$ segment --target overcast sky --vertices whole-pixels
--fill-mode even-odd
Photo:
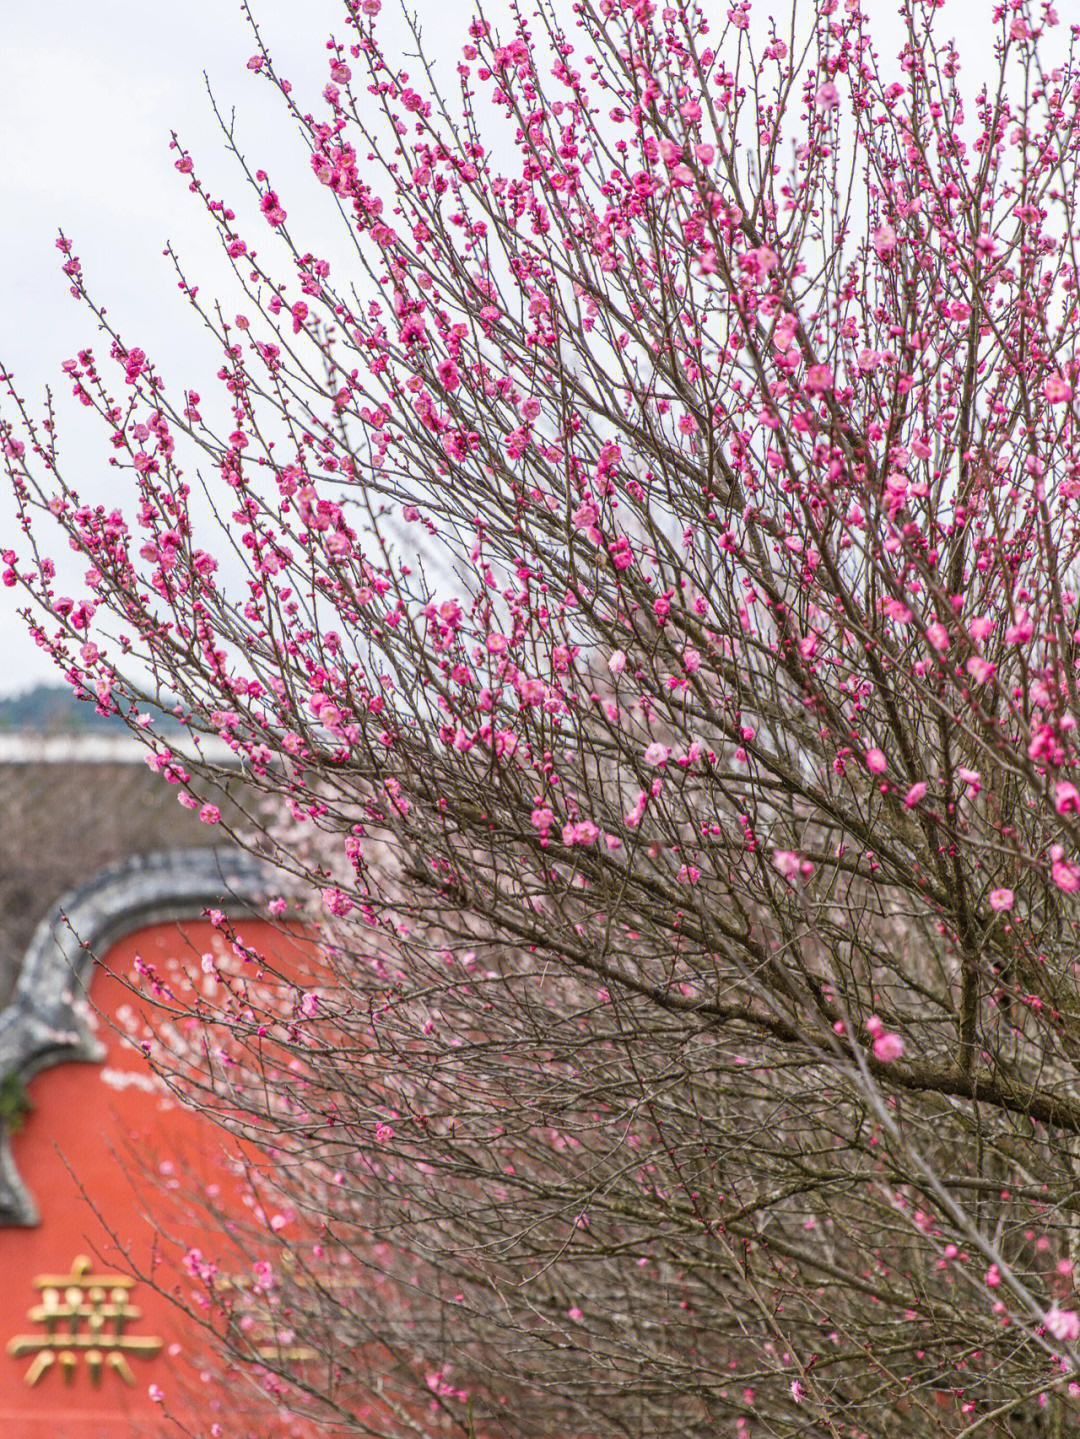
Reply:
[[[85,499],[108,500],[112,478],[103,462],[103,428],[80,411],[59,371],[62,361],[98,339],[91,315],[69,295],[54,242],[61,226],[74,242],[91,293],[107,310],[128,344],[146,348],[173,392],[187,386],[204,390],[213,359],[161,253],[168,240],[180,251],[191,276],[211,295],[225,289],[223,265],[205,218],[176,171],[168,140],[174,128],[196,159],[199,173],[212,193],[233,201],[244,188],[212,116],[203,71],[225,113],[235,106],[239,138],[254,167],[265,166],[283,195],[311,196],[313,184],[303,150],[276,94],[245,67],[256,46],[236,0],[93,0],[0,0],[5,79],[0,89],[0,364],[15,373],[21,396],[38,406],[48,383],[56,386],[61,410],[61,451]],[[314,102],[328,78],[325,42],[331,33],[343,34],[341,0],[252,0],[264,41],[285,76]],[[57,674],[28,636],[16,612],[16,591],[0,588],[0,694],[13,693]],[[443,0],[422,6],[425,48],[446,57],[463,43],[472,8],[469,0]],[[404,28],[389,0],[380,24],[391,43],[406,48]],[[5,489],[0,494],[0,538],[15,539],[13,506]]]
[[[59,391],[62,453],[84,498],[109,501],[113,479],[103,461],[102,429],[71,400],[58,368],[63,360],[97,338],[91,316],[69,296],[54,244],[60,226],[72,238],[91,292],[106,308],[127,343],[144,347],[174,393],[187,385],[203,390],[213,361],[161,252],[168,240],[180,251],[190,274],[209,295],[224,289],[222,265],[209,226],[174,167],[168,134],[174,128],[196,158],[198,172],[212,193],[233,201],[244,191],[212,116],[203,78],[204,70],[225,113],[236,106],[240,142],[254,166],[265,166],[283,195],[311,196],[312,184],[303,151],[272,89],[245,68],[255,46],[236,0],[93,0],[0,0],[5,79],[0,89],[0,362],[16,374],[20,394],[36,406],[49,382]],[[251,0],[266,43],[280,69],[313,104],[327,77],[325,39],[341,26],[341,0]],[[0,588],[0,694],[15,692],[56,674],[26,634],[15,612],[16,591]],[[471,0],[421,0],[425,48],[449,78],[472,11]],[[962,23],[970,76],[988,56],[990,0],[963,0],[948,7]],[[406,48],[404,28],[388,0],[379,23],[392,48]],[[5,490],[0,493],[0,537],[15,537],[12,504]],[[896,27],[890,12],[877,27],[883,52],[895,51]],[[507,15],[506,0],[489,0],[484,9],[493,20]],[[726,8],[726,0],[706,0],[706,7]]]

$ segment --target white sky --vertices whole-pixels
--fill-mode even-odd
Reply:
[[[0,0],[5,81],[0,88],[0,364],[15,372],[19,391],[36,408],[49,383],[57,390],[62,454],[83,499],[106,503],[116,497],[115,480],[105,465],[102,427],[72,401],[59,364],[98,338],[89,314],[69,296],[54,241],[61,225],[75,244],[91,294],[105,306],[128,344],[144,347],[174,394],[185,386],[207,392],[217,363],[180,295],[162,249],[171,240],[205,295],[225,291],[224,270],[209,225],[174,166],[168,132],[176,128],[212,193],[239,207],[245,189],[215,125],[202,78],[205,69],[224,112],[235,106],[241,145],[254,167],[266,167],[290,212],[316,192],[303,150],[270,86],[244,68],[255,47],[236,0],[93,0]],[[251,0],[274,61],[318,113],[318,96],[328,77],[324,41],[334,31],[343,36],[341,0]],[[33,644],[15,612],[17,591],[0,588],[0,695],[59,675]],[[473,9],[472,0],[420,0],[425,45],[448,82]],[[970,83],[989,54],[991,0],[951,0],[944,30],[961,30]],[[385,0],[379,28],[393,51],[408,47],[394,0]],[[883,56],[894,52],[897,30],[891,2],[876,25]],[[0,492],[0,540],[18,543],[10,498]],[[508,15],[507,0],[488,0],[484,12],[497,23]],[[707,9],[726,10],[726,0],[705,0]],[[54,543],[49,550],[61,565],[64,551]],[[1066,17],[1075,0],[1060,0]]]
[[[192,154],[211,193],[239,206],[245,189],[213,118],[203,78],[205,70],[223,112],[235,107],[242,147],[254,167],[266,167],[284,198],[311,199],[317,191],[304,152],[275,92],[245,67],[255,47],[237,0],[93,0],[0,0],[5,79],[0,89],[0,363],[15,374],[19,393],[38,410],[47,384],[54,385],[61,414],[61,454],[84,499],[108,502],[114,481],[104,462],[103,427],[73,401],[59,365],[80,348],[99,341],[91,315],[69,295],[54,241],[62,226],[82,260],[88,288],[129,343],[144,347],[174,393],[186,386],[207,392],[218,362],[201,335],[161,250],[171,240],[205,295],[226,291],[225,270],[205,217],[176,170],[168,138],[174,128]],[[341,0],[254,0],[253,9],[275,63],[320,114],[319,92],[328,79],[325,39],[345,33]],[[16,612],[18,591],[0,587],[0,695],[13,693],[59,675],[29,637]],[[438,0],[422,23],[426,49],[447,58],[440,67],[449,77],[473,10],[468,0]],[[394,50],[407,48],[404,26],[389,0],[379,23]],[[19,544],[11,499],[0,491],[0,542]],[[54,542],[45,548],[63,567],[64,551]],[[265,246],[266,227],[247,231]]]

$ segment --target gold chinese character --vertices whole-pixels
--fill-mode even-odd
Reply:
[[[141,1311],[129,1303],[134,1280],[118,1274],[93,1274],[90,1259],[79,1255],[68,1275],[40,1275],[33,1282],[41,1301],[27,1312],[30,1323],[44,1326],[44,1335],[17,1335],[9,1341],[8,1352],[15,1357],[35,1355],[24,1377],[29,1385],[35,1385],[54,1364],[59,1363],[67,1383],[73,1383],[80,1353],[84,1355],[92,1384],[99,1385],[104,1366],[113,1369],[126,1384],[134,1385],[135,1379],[126,1355],[151,1358],[161,1351],[164,1341],[155,1337],[132,1336],[125,1332],[127,1325],[141,1317]]]

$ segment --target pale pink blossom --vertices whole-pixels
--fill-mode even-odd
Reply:
[[[875,252],[880,259],[884,259],[893,253],[897,247],[897,236],[893,227],[884,221],[873,233],[872,239]]]
[[[1051,866],[1051,874],[1054,882],[1062,891],[1072,893],[1080,889],[1080,870],[1075,863],[1064,859],[1064,851],[1060,845],[1053,845],[1050,850]]]
[[[1050,1334],[1056,1339],[1063,1342],[1071,1342],[1080,1338],[1080,1317],[1076,1312],[1068,1310],[1062,1310],[1055,1304],[1046,1314],[1046,1327]]]
[[[793,851],[778,849],[773,852],[773,865],[784,878],[790,880],[797,878],[799,874],[800,864],[800,856]]]
[[[873,1042],[873,1051],[876,1058],[883,1063],[891,1063],[903,1055],[905,1047],[902,1038],[895,1033],[887,1032],[879,1035]]]
[[[786,352],[796,335],[798,324],[796,316],[784,313],[780,316],[776,323],[773,333],[773,344],[778,351]]]
[[[1014,902],[1014,893],[1012,889],[1005,887],[991,890],[988,899],[991,909],[998,912],[1011,910]]]
[[[965,667],[968,673],[976,683],[981,684],[989,680],[995,672],[996,666],[980,656],[972,656],[967,661]]]
[[[839,92],[834,82],[828,81],[818,88],[815,97],[815,102],[818,109],[825,111],[835,108],[839,103]]]

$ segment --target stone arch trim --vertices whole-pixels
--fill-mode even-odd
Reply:
[[[218,906],[234,917],[263,913],[264,900],[275,888],[275,871],[269,864],[239,849],[203,848],[154,851],[113,865],[65,894],[38,927],[25,954],[12,1000],[0,1014],[0,1095],[13,1092],[43,1068],[67,1061],[99,1062],[104,1051],[90,1028],[88,991],[96,958],[125,935],[153,924],[201,918],[208,908]],[[40,1223],[38,1207],[15,1166],[10,1147],[9,1125],[0,1112],[0,1227],[29,1227]]]

